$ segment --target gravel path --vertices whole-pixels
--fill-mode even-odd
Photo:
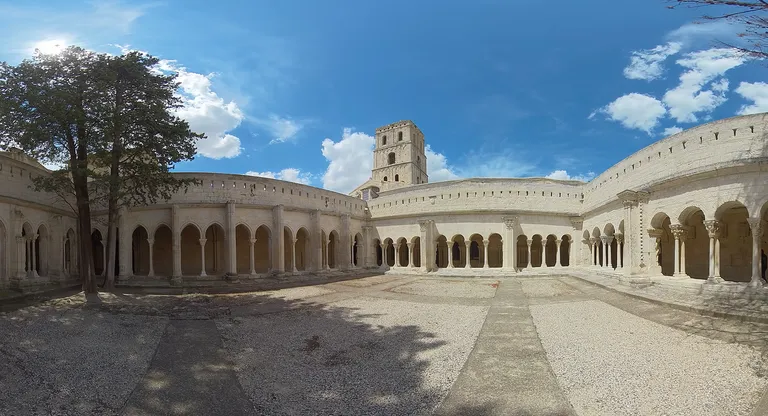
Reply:
[[[427,280],[423,280],[396,287],[390,291],[394,292],[425,296],[461,298],[483,298],[488,299],[494,296],[498,282],[484,283],[461,281]]]
[[[0,415],[56,414],[60,415],[117,414],[148,366],[157,343],[167,322],[167,318],[125,315],[113,315],[78,309],[58,310],[47,308],[29,307],[21,310],[0,315]]]
[[[764,374],[765,368],[760,353],[750,347],[701,337],[645,320],[599,301],[592,301],[531,305],[530,309],[540,338],[560,385],[579,414],[590,415],[747,415],[768,384]]]
[[[329,306],[257,317],[217,320],[218,326],[226,347],[230,352],[241,384],[259,413],[272,415],[291,414],[361,415],[410,415],[429,414],[447,393],[460,371],[474,344],[488,309],[484,307],[451,305],[430,305],[366,297],[339,301]]]

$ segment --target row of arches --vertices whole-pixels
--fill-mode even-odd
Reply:
[[[466,238],[458,233],[449,240],[443,235],[437,236],[435,250],[435,263],[438,268],[504,268],[503,243],[501,235],[492,232],[486,240],[481,234],[475,233]],[[530,239],[524,234],[516,237],[516,269],[522,269],[536,267],[557,267],[570,265],[571,238],[568,234],[558,238],[552,234],[545,237],[536,233]],[[384,267],[421,267],[421,236],[416,236],[409,240],[404,237],[394,239],[386,238],[382,241],[376,238],[373,243],[376,253],[376,265]]]

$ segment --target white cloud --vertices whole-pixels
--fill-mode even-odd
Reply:
[[[593,112],[589,117],[591,119],[598,113],[602,113],[607,115],[612,120],[620,122],[625,128],[640,129],[650,134],[651,130],[657,126],[659,119],[665,115],[667,110],[661,102],[655,98],[647,95],[636,93],[630,93],[618,98],[609,104]]]
[[[743,115],[764,112],[768,112],[768,84],[763,82],[757,82],[753,83],[745,82],[741,82],[739,86],[735,90],[735,92],[753,103],[749,105],[743,105],[740,109],[738,113]]]
[[[680,132],[684,130],[684,129],[678,126],[672,126],[664,129],[661,135],[665,137],[673,135]]]
[[[448,164],[445,156],[432,150],[430,145],[428,143],[425,148],[425,155],[427,159],[427,173],[429,178],[429,182],[437,182],[458,179],[459,177]]]
[[[299,169],[293,168],[287,168],[277,172],[266,171],[264,172],[249,171],[245,173],[246,175],[276,179],[292,182],[308,185],[312,183],[313,175],[310,173],[303,172]]]
[[[304,126],[302,122],[294,120],[293,119],[272,114],[267,119],[249,118],[249,120],[264,127],[269,132],[272,137],[269,143],[271,144],[280,143],[292,140],[301,130]]]
[[[329,138],[324,139],[322,143],[322,154],[330,164],[323,176],[323,188],[347,194],[370,178],[372,166],[372,153],[375,142],[374,137],[361,132],[354,132],[349,128],[344,128],[341,140],[335,142]]]
[[[721,41],[727,41],[731,43],[738,38],[737,35],[741,30],[728,21],[724,20],[718,20],[704,23],[688,23],[668,33],[666,37],[669,41],[679,43],[688,48],[705,48],[711,45],[712,39],[717,39]]]
[[[680,42],[670,42],[664,45],[659,45],[652,49],[633,51],[630,59],[630,63],[624,70],[625,77],[629,79],[652,80],[659,78],[663,72],[662,62],[670,56],[679,52],[682,46]]]
[[[707,115],[726,101],[725,93],[728,88],[728,81],[720,77],[728,70],[739,66],[746,62],[745,56],[736,50],[727,48],[713,48],[685,54],[684,58],[677,60],[678,64],[688,69],[680,75],[680,84],[664,94],[663,101],[669,110],[669,115],[679,122],[686,122],[690,123],[698,121],[697,113],[703,113]],[[711,83],[711,89],[707,90],[704,88]]]
[[[568,174],[566,170],[556,170],[545,176],[546,178],[560,180],[575,180],[579,181],[588,182],[595,177],[595,172],[587,172],[586,174],[578,175],[574,175],[572,176]]]
[[[188,122],[192,130],[198,133],[204,133],[207,137],[198,141],[197,146],[198,153],[203,156],[215,159],[230,158],[240,155],[241,149],[241,143],[239,138],[227,132],[238,127],[244,118],[244,114],[234,101],[227,102],[212,90],[211,80],[215,74],[204,75],[199,73],[192,72],[170,60],[162,60],[158,66],[159,71],[178,73],[177,80],[180,84],[183,107],[177,110],[177,115]]]

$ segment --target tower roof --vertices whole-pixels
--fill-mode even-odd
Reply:
[[[390,130],[397,128],[408,126],[412,126],[418,130],[420,129],[410,120],[403,120],[383,126],[376,129],[376,133],[384,132]]]

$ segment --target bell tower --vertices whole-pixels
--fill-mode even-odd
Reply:
[[[374,160],[372,174],[372,179],[380,183],[383,191],[396,188],[424,183],[428,183],[424,136],[420,129],[411,120],[404,120],[377,128],[375,138],[376,142],[373,154]]]

